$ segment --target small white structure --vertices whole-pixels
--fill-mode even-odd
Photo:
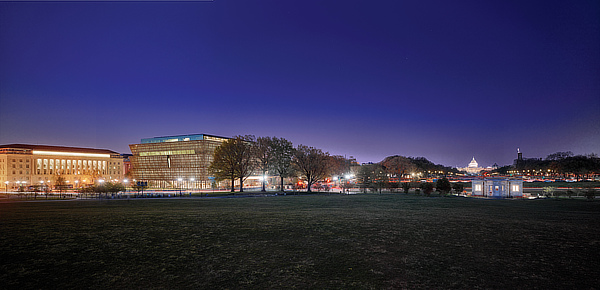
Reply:
[[[514,178],[486,178],[482,179],[476,179],[472,180],[472,195],[475,196],[489,197],[500,198],[523,197],[523,180]]]

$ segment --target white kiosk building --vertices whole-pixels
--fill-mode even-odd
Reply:
[[[475,196],[489,197],[500,198],[523,197],[523,179],[507,178],[485,178],[483,179],[476,179],[472,180],[472,195]]]

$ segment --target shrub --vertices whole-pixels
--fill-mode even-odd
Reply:
[[[596,192],[595,188],[591,187],[588,187],[584,192],[585,197],[589,200],[594,200],[595,198]]]

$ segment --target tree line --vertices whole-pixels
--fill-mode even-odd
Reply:
[[[514,164],[510,166],[504,166],[494,171],[501,174],[506,174],[513,170],[521,172],[531,171],[541,171],[546,172],[553,176],[561,177],[565,178],[570,175],[578,179],[587,178],[593,175],[600,173],[600,158],[597,154],[575,155],[570,151],[564,152],[557,152],[549,155],[545,158],[528,158],[519,160],[515,160]]]
[[[266,191],[265,184],[265,178],[267,174],[279,177],[280,182],[279,186],[281,191],[284,191],[284,179],[297,176],[303,178],[307,183],[309,193],[313,185],[331,175],[342,174],[349,172],[350,160],[341,156],[333,155],[316,148],[300,144],[296,147],[289,141],[283,138],[271,137],[256,137],[252,135],[243,135],[228,139],[215,149],[209,171],[214,176],[216,181],[229,181],[231,185],[231,191],[235,193],[235,181],[239,180],[239,191],[243,192],[244,181],[251,175],[258,173],[262,175],[262,191]]]
[[[373,186],[380,190],[385,187],[390,185],[390,179],[394,179],[391,183],[398,187],[402,178],[418,172],[420,174],[413,177],[426,177],[434,174],[438,176],[457,171],[455,169],[435,164],[423,157],[406,157],[398,155],[387,157],[381,163],[362,165],[358,171],[358,164],[353,160],[337,155],[332,155],[320,149],[301,144],[294,147],[292,143],[284,138],[272,137],[256,137],[252,135],[240,135],[227,140],[222,143],[215,149],[209,171],[214,176],[216,181],[229,181],[231,192],[235,192],[235,181],[239,181],[239,191],[243,192],[243,183],[249,176],[258,174],[262,176],[262,191],[266,191],[265,184],[266,175],[279,176],[279,190],[284,191],[284,178],[299,177],[305,181],[309,192],[315,184],[327,178],[336,176],[341,180],[340,184],[344,189],[351,186],[344,176],[356,173],[357,183],[369,188]]]

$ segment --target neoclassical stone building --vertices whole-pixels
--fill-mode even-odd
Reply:
[[[4,189],[13,190],[23,186],[46,185],[52,187],[59,175],[64,178],[67,188],[75,188],[95,183],[100,180],[106,181],[123,182],[123,157],[118,153],[110,150],[73,147],[41,145],[19,144],[11,144],[7,145],[0,145],[0,182]]]
[[[473,157],[472,161],[469,163],[467,167],[461,168],[456,168],[460,171],[466,172],[467,173],[471,175],[475,175],[479,173],[484,170],[486,169],[481,167],[480,168],[474,157]]]

